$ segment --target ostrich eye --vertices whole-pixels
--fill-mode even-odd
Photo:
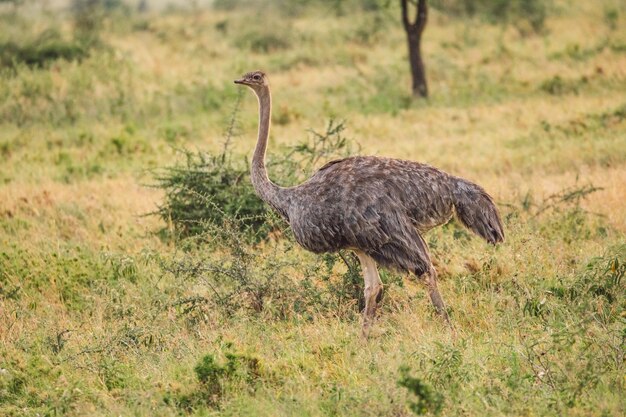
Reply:
[[[260,81],[261,78],[260,75],[257,74],[253,76],[253,79],[256,81]]]

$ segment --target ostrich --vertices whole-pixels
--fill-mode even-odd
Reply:
[[[452,327],[444,303],[437,286],[437,273],[432,264],[427,246],[421,234],[450,220],[454,212],[463,224],[491,244],[504,241],[503,227],[496,207],[492,199],[482,187],[428,165],[411,161],[370,156],[355,156],[328,162],[302,184],[292,187],[280,187],[269,179],[264,162],[270,127],[271,97],[268,77],[261,71],[254,71],[233,82],[250,87],[258,98],[259,106],[258,138],[251,165],[251,181],[258,196],[272,207],[290,224],[296,241],[306,249],[315,253],[333,252],[343,249],[350,249],[359,257],[365,282],[362,335],[368,337],[378,304],[382,296],[383,285],[378,273],[377,264],[409,272],[418,277],[424,276],[429,295],[436,311]]]

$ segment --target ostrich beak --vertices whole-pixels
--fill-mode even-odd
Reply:
[[[235,80],[234,81],[235,84],[239,84],[246,85],[245,80],[246,79],[243,78]]]

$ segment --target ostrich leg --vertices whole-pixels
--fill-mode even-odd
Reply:
[[[445,304],[442,298],[438,289],[437,280],[437,273],[434,267],[431,264],[429,270],[426,274],[426,285],[428,289],[429,295],[437,313],[444,318],[448,325],[451,329],[454,335],[457,332],[451,322],[447,313]]]
[[[365,286],[364,292],[365,304],[363,315],[362,334],[366,339],[369,335],[370,329],[375,317],[378,302],[382,295],[383,285],[379,275],[375,261],[371,257],[360,251],[356,251],[356,253],[359,258],[364,276]]]
[[[420,260],[419,264],[420,268],[413,271],[418,278],[425,278],[425,283],[427,287],[430,298],[436,311],[446,322],[455,335],[455,329],[451,322],[447,313],[445,304],[441,295],[438,289],[437,280],[437,273],[432,263],[429,251],[428,246],[421,235],[418,235],[418,243],[415,254],[416,258]]]

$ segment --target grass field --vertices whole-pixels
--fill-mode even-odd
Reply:
[[[432,10],[423,45],[431,96],[427,101],[411,99],[406,46],[397,3],[374,12],[316,6],[289,15],[269,6],[260,17],[252,6],[234,10],[170,9],[143,13],[115,9],[100,19],[95,41],[74,43],[73,16],[67,12],[3,8],[0,21],[0,416],[130,416],[210,415],[241,416],[408,416],[421,413],[449,416],[617,416],[626,414],[626,30],[626,6],[619,0],[583,1],[555,0],[549,3],[544,29],[534,34],[524,21],[504,26]],[[478,182],[494,196],[504,218],[507,241],[494,249],[453,223],[426,235],[440,275],[440,288],[459,334],[456,339],[434,313],[423,286],[392,271],[384,271],[386,296],[371,339],[361,339],[358,307],[345,265],[336,258],[311,255],[294,244],[287,231],[272,233],[264,242],[242,244],[231,234],[206,240],[168,238],[173,226],[151,214],[163,203],[165,190],[153,186],[161,170],[185,162],[180,149],[221,153],[233,110],[241,99],[231,146],[236,158],[250,157],[256,136],[257,111],[252,92],[238,90],[232,81],[245,72],[260,68],[269,73],[275,106],[269,153],[277,157],[315,131],[324,131],[330,119],[345,120],[344,136],[361,145],[360,153],[415,159]],[[64,45],[64,56],[39,65],[26,62],[48,45]]]

